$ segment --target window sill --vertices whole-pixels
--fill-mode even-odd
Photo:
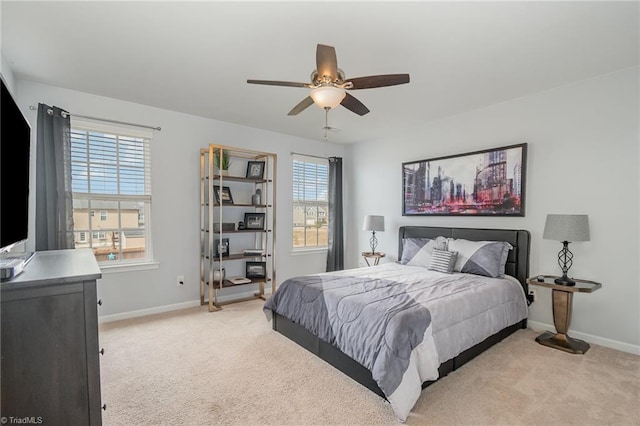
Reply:
[[[291,251],[290,254],[294,256],[303,255],[310,255],[315,254],[326,253],[328,250],[328,248],[314,248],[312,249],[300,249]]]
[[[158,269],[160,264],[156,261],[146,261],[148,262],[132,263],[121,264],[115,265],[103,264],[99,264],[102,273],[106,274],[126,272],[146,270]]]

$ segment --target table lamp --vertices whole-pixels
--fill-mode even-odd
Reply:
[[[558,261],[563,273],[562,277],[555,279],[554,283],[573,287],[576,283],[567,276],[568,271],[571,267],[573,262],[573,255],[568,247],[569,242],[584,241],[589,241],[590,237],[588,219],[588,215],[548,214],[546,220],[543,236],[544,239],[549,239],[563,242],[563,247],[558,254]]]
[[[366,215],[364,219],[363,228],[364,231],[371,231],[372,233],[370,240],[371,253],[374,254],[378,242],[375,235],[376,231],[382,232],[385,230],[384,221],[384,216],[374,215]]]

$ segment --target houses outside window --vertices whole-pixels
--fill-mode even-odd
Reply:
[[[98,123],[71,118],[71,164],[74,230],[76,237],[76,248],[91,248],[100,263],[113,265],[149,262],[153,260],[150,238],[151,185],[150,178],[150,155],[149,148],[151,132],[105,125]]]
[[[293,155],[293,251],[300,251],[321,248],[327,248],[328,244],[328,160],[320,158],[298,155]]]

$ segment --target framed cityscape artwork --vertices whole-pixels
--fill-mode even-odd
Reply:
[[[456,155],[402,163],[403,181],[403,216],[525,216],[525,187],[527,143],[519,144]]]

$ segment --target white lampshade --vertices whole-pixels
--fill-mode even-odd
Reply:
[[[312,90],[310,95],[316,105],[323,109],[327,108],[332,109],[339,105],[346,95],[345,89],[340,88],[333,86],[322,86]]]
[[[590,241],[590,236],[588,219],[588,215],[549,214],[547,216],[543,236],[544,239],[573,242],[578,241]]]
[[[374,215],[368,215],[364,217],[363,230],[366,231],[385,231],[384,220],[384,216]]]

